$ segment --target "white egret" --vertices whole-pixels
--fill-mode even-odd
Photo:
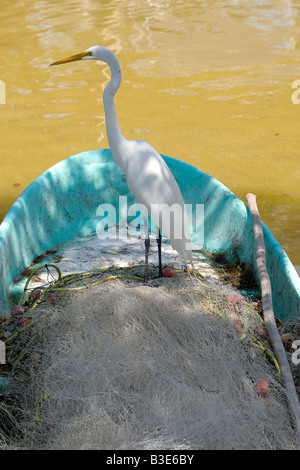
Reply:
[[[122,134],[119,126],[114,103],[114,97],[121,84],[121,68],[116,56],[107,48],[100,46],[94,46],[81,53],[55,62],[51,66],[79,60],[98,60],[107,63],[111,72],[111,80],[104,90],[103,99],[105,112],[107,136],[111,152],[116,162],[125,174],[129,188],[140,205],[144,221],[145,239],[145,281],[148,282],[148,258],[150,243],[148,224],[148,214],[157,227],[157,237],[159,257],[159,274],[162,275],[161,251],[161,231],[170,239],[172,246],[181,256],[186,263],[192,262],[192,254],[190,246],[189,224],[181,191],[171,171],[159,153],[147,142],[140,140],[128,141]]]

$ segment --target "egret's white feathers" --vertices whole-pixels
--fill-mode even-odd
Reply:
[[[147,142],[140,140],[128,141],[123,137],[119,127],[114,102],[114,97],[121,83],[121,69],[118,61],[112,52],[100,46],[88,49],[93,52],[93,56],[86,57],[86,59],[102,60],[109,65],[111,72],[111,79],[104,91],[104,100],[107,135],[111,151],[115,160],[123,171],[127,179],[128,186],[140,204],[146,207],[151,219],[163,232],[170,240],[173,248],[180,254],[185,262],[192,262],[192,256],[189,232],[189,223],[182,194],[172,173],[160,154]]]
[[[152,220],[170,240],[174,249],[180,254],[185,262],[192,262],[192,256],[189,231],[189,223],[182,195],[177,183],[172,173],[162,157],[149,143],[141,140],[127,141],[122,134],[119,126],[114,103],[114,97],[121,84],[121,68],[116,56],[107,48],[100,46],[93,46],[82,53],[57,62],[52,65],[78,60],[99,60],[108,64],[111,71],[111,79],[104,91],[103,97],[106,121],[107,138],[113,157],[126,176],[129,188],[135,196],[139,204],[143,205],[143,212],[145,223],[145,233],[148,234],[146,211]]]

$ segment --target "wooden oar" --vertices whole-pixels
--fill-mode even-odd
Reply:
[[[266,265],[266,258],[265,245],[262,224],[256,202],[256,195],[249,193],[246,198],[252,219],[255,237],[257,270],[260,282],[263,313],[265,326],[268,332],[269,337],[273,347],[274,354],[278,362],[282,374],[282,378],[291,412],[297,436],[299,449],[300,447],[300,405],[288,360],[281,338],[277,329],[273,308],[271,284]]]

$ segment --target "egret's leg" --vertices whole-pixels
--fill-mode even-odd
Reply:
[[[143,213],[144,222],[145,240],[145,275],[144,280],[147,285],[148,281],[148,259],[149,255],[150,241],[148,227],[148,222],[147,218],[148,214],[147,213]]]
[[[146,285],[148,282],[148,260],[150,244],[150,239],[149,237],[145,239],[145,278],[144,278]]]
[[[161,233],[159,227],[157,227],[157,241],[158,249],[159,267],[159,277],[161,277],[163,276],[162,271],[162,266],[161,249]]]

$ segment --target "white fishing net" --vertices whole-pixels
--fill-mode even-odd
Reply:
[[[254,341],[262,325],[260,316],[253,306],[245,301],[234,304],[227,297],[237,292],[224,285],[221,290],[183,275],[172,278],[151,281],[149,286],[131,281],[112,280],[81,291],[58,294],[55,303],[43,302],[32,312],[38,319],[28,330],[27,350],[15,361],[13,369],[18,385],[18,411],[14,414],[21,432],[9,447],[39,449],[294,449],[295,438],[282,386],[274,363]],[[260,379],[269,381],[269,388],[265,397],[258,395],[255,386]]]

